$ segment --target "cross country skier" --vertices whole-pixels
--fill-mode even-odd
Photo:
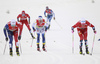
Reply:
[[[7,41],[8,41],[8,37],[9,37],[9,45],[10,51],[10,55],[13,56],[13,50],[12,49],[13,45],[12,41],[13,43],[13,37],[14,35],[15,42],[16,52],[18,56],[20,55],[19,52],[19,48],[18,35],[18,27],[20,29],[22,24],[18,22],[17,23],[14,19],[10,21],[5,25],[4,30],[4,34],[6,38],[4,39]],[[8,32],[8,36],[7,34],[6,32]],[[20,34],[19,33],[19,35],[20,35]]]
[[[30,25],[29,27],[30,21],[30,16],[26,13],[25,12],[23,9],[22,13],[17,16],[17,21],[22,23],[21,29],[20,32],[21,30],[20,35],[22,33],[23,25],[24,23],[26,25],[33,39],[34,38],[35,38],[32,33],[31,30]],[[20,40],[21,39],[21,35],[17,38]],[[20,21],[19,19],[20,17]],[[27,19],[28,17],[28,21]]]
[[[73,25],[71,29],[72,29],[72,32],[74,32],[74,28],[77,28],[78,34],[80,38],[80,47],[79,45],[80,49],[80,54],[83,54],[82,49],[83,41],[84,39],[85,43],[86,53],[89,54],[88,47],[87,37],[87,33],[88,27],[87,29],[88,25],[90,28],[91,26],[94,32],[95,33],[96,33],[94,25],[93,25],[89,22],[83,18],[80,19],[82,20],[80,20],[74,25]]]
[[[47,19],[46,18],[46,23],[47,21],[49,25],[48,26],[48,30],[50,27],[52,17],[53,17],[55,21],[55,16],[54,12],[50,9],[49,8],[47,5],[45,12],[44,11],[44,15]]]
[[[46,25],[44,18],[43,20],[42,16],[39,16],[35,23],[33,23],[32,28],[33,28],[33,32],[35,32],[36,30],[37,34],[37,51],[40,51],[40,46],[39,45],[40,39],[40,35],[42,35],[43,48],[42,46],[43,51],[46,51],[45,46],[45,33],[47,30],[47,23]]]

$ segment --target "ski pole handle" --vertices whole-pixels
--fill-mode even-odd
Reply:
[[[74,33],[73,29],[72,32],[73,33]]]
[[[95,34],[94,32],[93,42],[92,46],[91,55],[93,52],[93,50],[95,38]]]

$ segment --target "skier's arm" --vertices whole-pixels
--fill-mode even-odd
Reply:
[[[55,13],[51,10],[54,20],[55,20]]]
[[[20,15],[17,16],[17,20],[19,23],[19,19]]]
[[[32,27],[34,32],[35,31],[36,31],[35,27],[36,25],[36,21],[35,23],[33,23]]]
[[[6,36],[5,40],[8,41],[7,33],[6,32],[8,28],[8,27],[7,23],[3,30],[4,32],[5,38]]]
[[[21,36],[21,31],[20,30],[22,27],[22,23],[18,22],[17,23],[19,30],[19,36]]]
[[[46,21],[45,23],[45,31],[47,31],[48,27],[48,23]]]
[[[79,22],[76,23],[76,24],[71,27],[72,33],[74,32],[74,28],[78,27],[79,26]]]
[[[73,29],[79,26],[79,22],[76,23],[76,24],[72,26]]]
[[[86,21],[86,23],[88,26],[93,28],[95,26],[90,23],[91,22]]]
[[[29,19],[29,25],[30,23],[30,17]]]
[[[30,16],[27,14],[29,25],[30,23]]]
[[[96,33],[95,26],[90,23],[87,21],[86,21],[88,26],[91,27],[92,27],[92,28],[94,32],[95,33]]]
[[[46,11],[44,11],[44,15],[46,18]]]

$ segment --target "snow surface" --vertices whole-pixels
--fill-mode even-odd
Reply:
[[[98,40],[100,37],[100,28],[99,30],[100,24],[100,0],[95,0],[95,3],[90,2],[93,0],[0,0],[0,37],[0,64],[100,64],[100,43]],[[43,14],[46,6],[49,6],[55,13],[56,21],[52,19],[51,26],[50,30],[47,31],[46,36],[46,46],[47,52],[42,51],[42,42],[40,42],[41,48],[41,52],[38,52],[36,49],[36,40],[33,40],[33,46],[31,47],[32,40],[28,30],[26,26],[24,25],[22,36],[22,40],[20,41],[22,50],[20,57],[17,56],[15,52],[15,46],[13,46],[14,53],[13,57],[9,56],[9,45],[7,41],[7,44],[6,51],[4,55],[3,54],[5,43],[6,45],[5,38],[3,33],[3,29],[5,25],[8,21],[12,19],[16,19],[17,15],[23,10],[25,10],[31,17],[31,25],[37,19],[39,15],[41,15],[45,18]],[[83,17],[85,18],[94,25],[95,25],[96,31],[97,29],[97,33],[95,36],[95,41],[94,45],[93,54],[92,56],[88,55],[86,55],[84,56],[79,54],[79,37],[77,33],[77,31],[75,28],[74,37],[74,55],[72,52],[72,39],[71,26],[75,24],[81,17]],[[93,40],[94,34],[92,28],[88,28],[88,37],[89,51],[91,52]],[[83,49],[85,53],[85,47],[83,44]],[[57,24],[58,22],[60,25],[60,26]],[[7,13],[8,11],[9,13],[9,14]],[[35,36],[37,35],[35,34],[34,34]]]

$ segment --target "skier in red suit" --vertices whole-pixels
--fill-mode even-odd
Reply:
[[[5,37],[6,41],[8,41],[8,37],[9,37],[9,48],[10,48],[10,55],[13,56],[13,51],[12,48],[13,48],[13,35],[15,40],[16,53],[17,53],[17,55],[19,56],[19,42],[18,42],[18,29],[20,29],[22,24],[20,22],[17,22],[17,21],[13,20],[10,21],[5,25],[5,27],[4,27],[4,34],[6,38]],[[8,32],[8,34],[6,32]],[[20,32],[19,32],[20,33]],[[20,34],[19,35],[20,35]]]
[[[80,38],[80,54],[84,53],[82,51],[83,39],[85,41],[86,53],[89,54],[88,48],[87,37],[87,33],[88,27],[87,29],[88,25],[90,28],[91,26],[94,32],[95,33],[96,33],[94,25],[93,25],[89,22],[83,18],[80,19],[82,20],[80,20],[74,25],[73,25],[71,29],[72,29],[72,32],[74,32],[74,28],[77,28],[78,34]]]
[[[26,25],[33,39],[34,38],[35,38],[32,33],[31,30],[30,25],[29,27],[30,21],[30,16],[26,13],[24,12],[26,11],[22,11],[22,13],[17,16],[17,21],[22,23],[21,29],[20,32],[21,30],[20,35],[22,33],[23,25],[24,23]],[[17,38],[20,40],[21,39],[21,35]],[[20,17],[20,21],[19,19]],[[28,21],[27,19],[28,17]]]

